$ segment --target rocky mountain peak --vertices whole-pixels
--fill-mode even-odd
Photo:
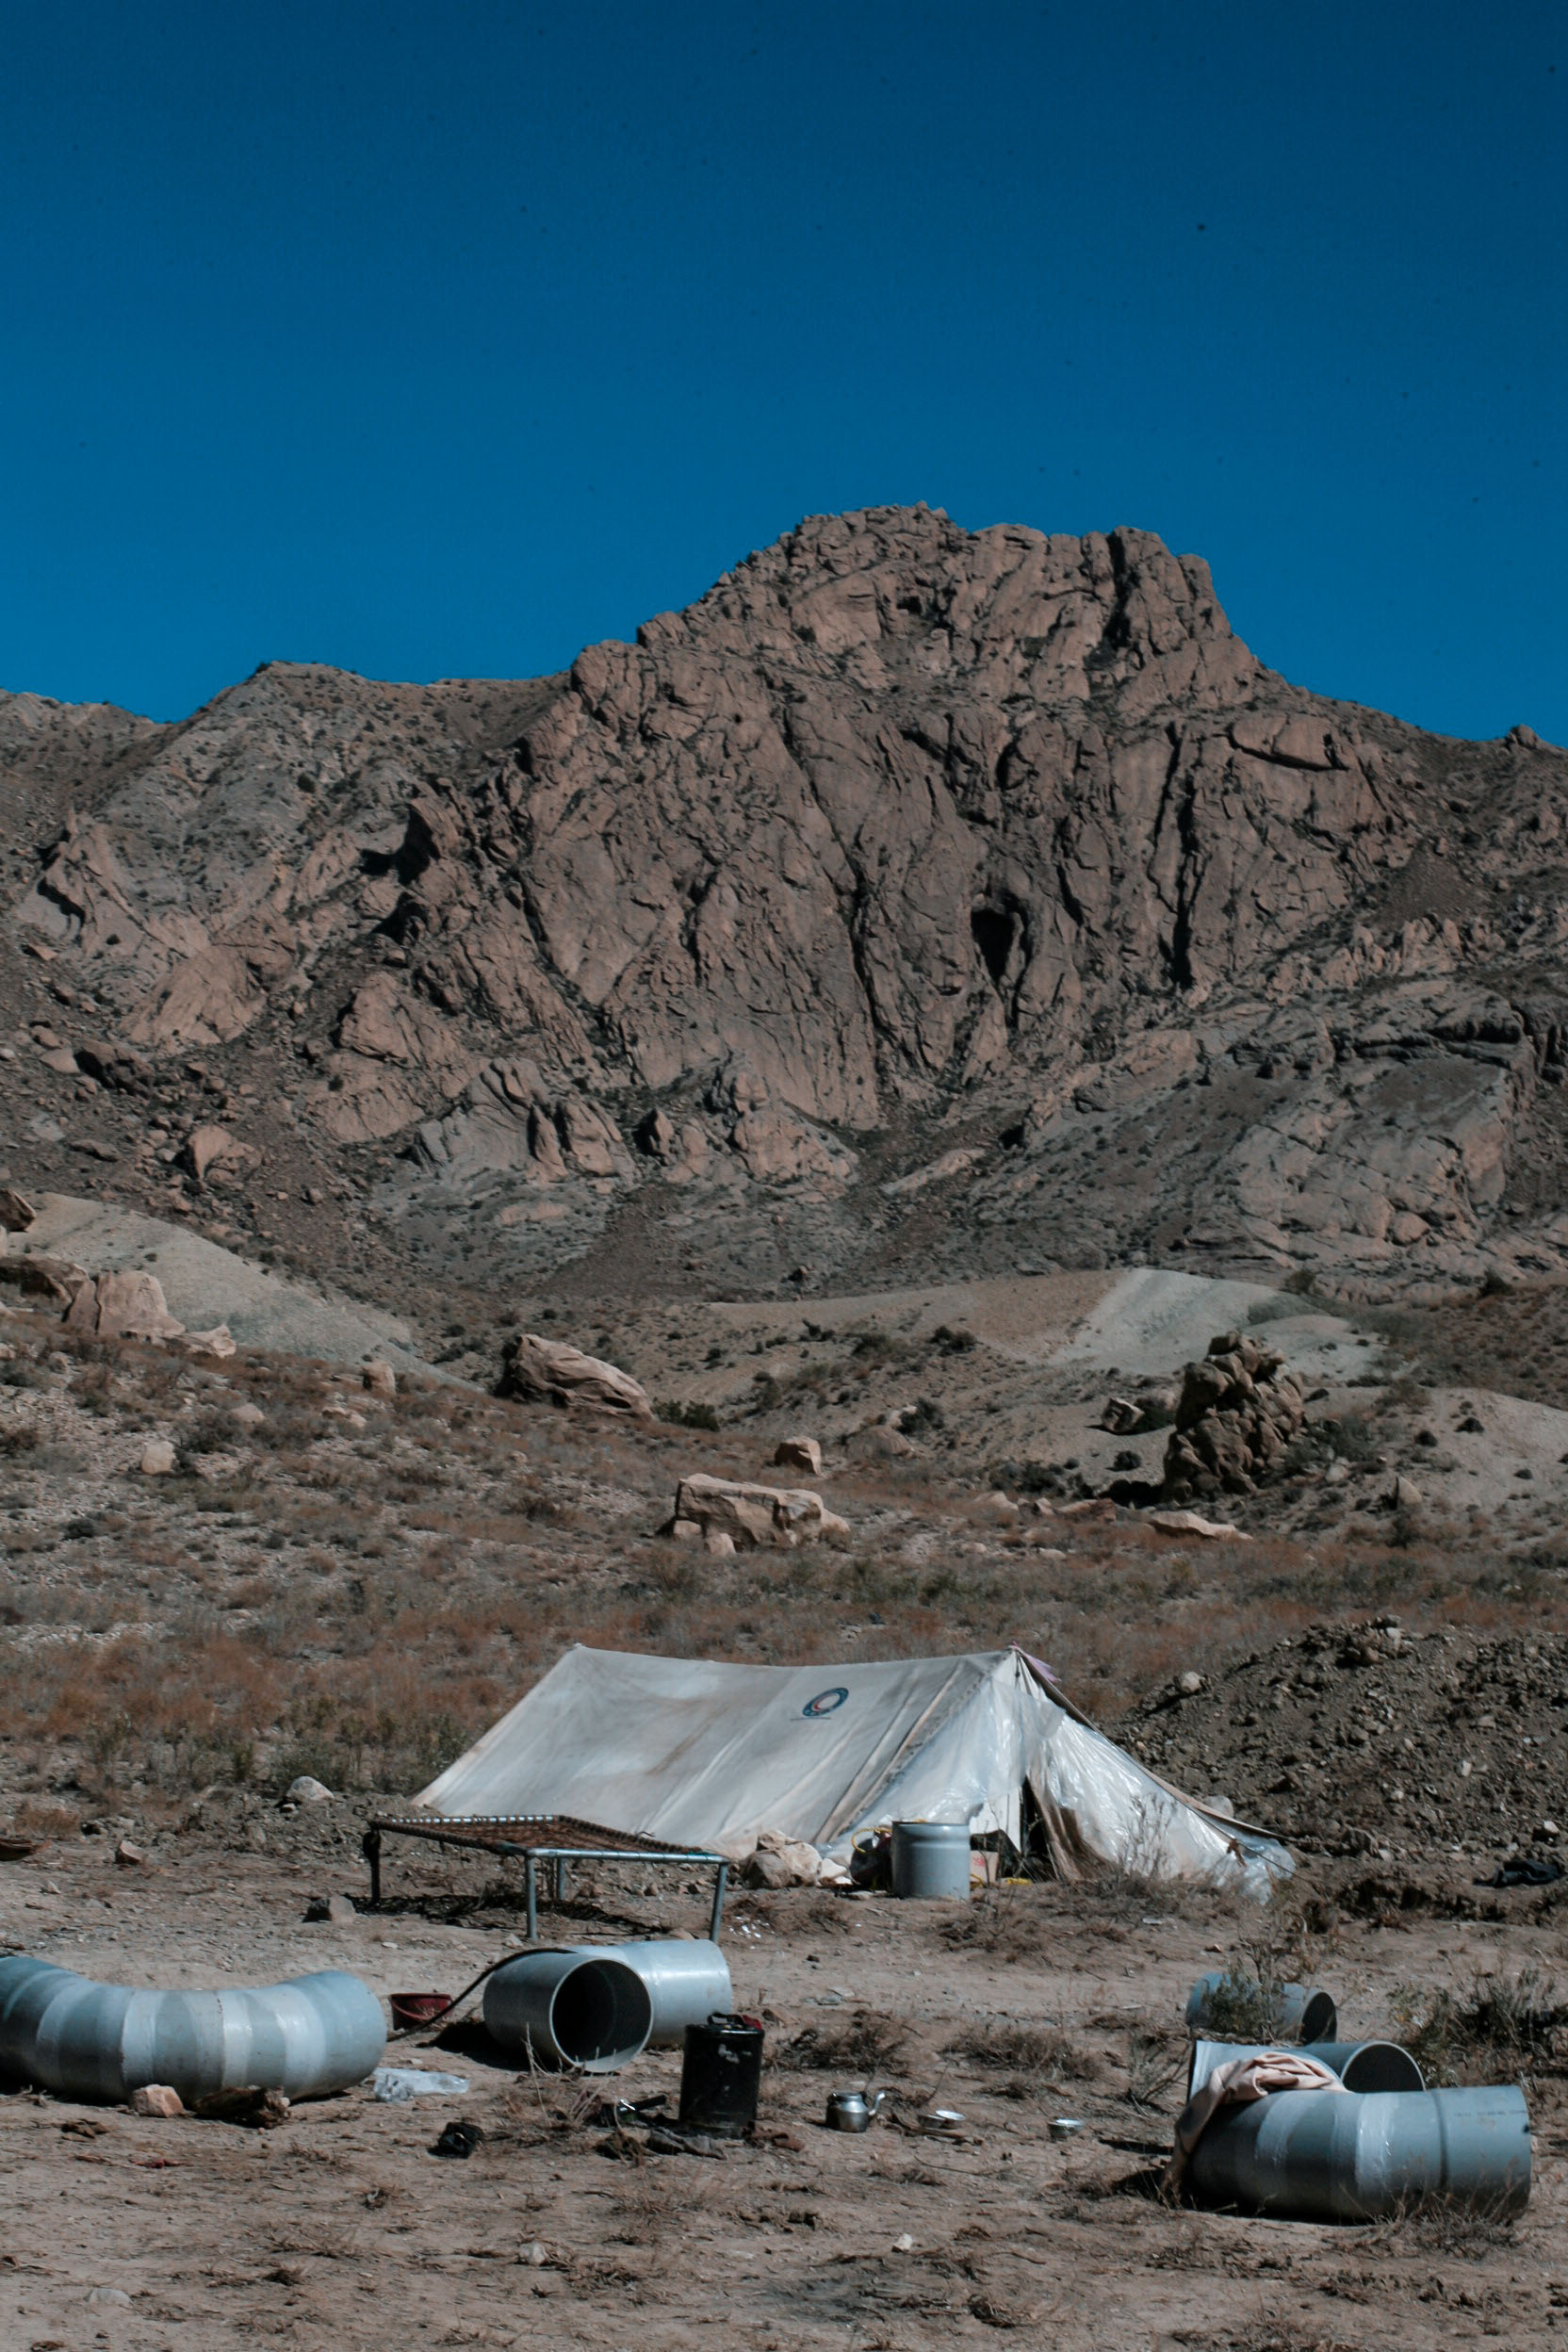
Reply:
[[[496,1261],[535,1270],[593,1257],[629,1215],[704,1251],[722,1234],[735,1282],[926,1251],[935,1265],[1205,1251],[1249,1266],[1330,1266],[1355,1282],[1456,1281],[1525,1240],[1551,1266],[1560,1246],[1545,1217],[1502,1226],[1525,1134],[1536,1154],[1563,1066],[1554,924],[1567,760],[1521,728],[1503,746],[1453,745],[1297,689],[1260,665],[1226,622],[1204,564],[1135,530],[1070,538],[1005,525],[972,533],[917,506],[812,517],[628,643],[590,645],[560,678],[385,686],[310,664],[271,663],[177,727],[155,727],[112,712],[0,709],[26,873],[12,900],[11,935],[48,957],[54,1004],[90,1003],[95,1053],[176,1076],[193,1054],[258,1071],[249,1143],[364,1189],[387,1233],[438,1259],[483,1236]]]
[[[988,697],[1085,702],[1146,676],[1174,697],[1199,691],[1237,691],[1263,673],[1232,633],[1200,558],[1174,558],[1154,534],[1127,530],[1078,538],[1008,525],[967,533],[936,510],[920,505],[811,517],[769,548],[750,557],[684,612],[660,615],[638,631],[638,646],[659,657],[765,658],[814,678],[832,678],[846,663],[874,686],[903,670],[925,679],[959,674]]]

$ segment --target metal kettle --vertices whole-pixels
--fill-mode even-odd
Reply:
[[[862,2132],[869,2129],[890,2095],[885,2089],[872,2098],[865,2092],[852,2090],[832,2093],[828,2098],[825,2115],[826,2128],[840,2132]]]

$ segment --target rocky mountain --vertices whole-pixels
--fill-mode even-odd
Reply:
[[[627,644],[590,646],[564,677],[516,683],[379,684],[321,668],[270,664],[181,725],[0,696],[6,874],[4,1156],[14,1181],[69,1190],[90,1158],[95,1186],[390,1286],[429,1277],[485,1297],[550,1285],[811,1287],[1145,1259],[1249,1274],[1308,1270],[1355,1297],[1453,1289],[1488,1271],[1568,1272],[1567,758],[1520,727],[1495,744],[1455,743],[1289,686],[1232,633],[1202,563],[1131,530],[1076,539],[1003,526],[972,534],[922,506],[813,518]]]

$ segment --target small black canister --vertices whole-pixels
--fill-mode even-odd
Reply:
[[[679,2123],[719,2136],[741,2136],[756,2122],[764,2033],[760,2019],[740,2014],[711,2013],[705,2023],[686,2026],[679,2099]]]

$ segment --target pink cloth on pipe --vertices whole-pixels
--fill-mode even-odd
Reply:
[[[1269,2050],[1231,2060],[1215,2069],[1190,2099],[1176,2124],[1175,2146],[1165,2175],[1166,2187],[1174,2191],[1180,2184],[1193,2148],[1216,2113],[1223,2106],[1246,2104],[1278,2091],[1311,2090],[1344,2092],[1345,2084],[1332,2070],[1298,2050]]]

